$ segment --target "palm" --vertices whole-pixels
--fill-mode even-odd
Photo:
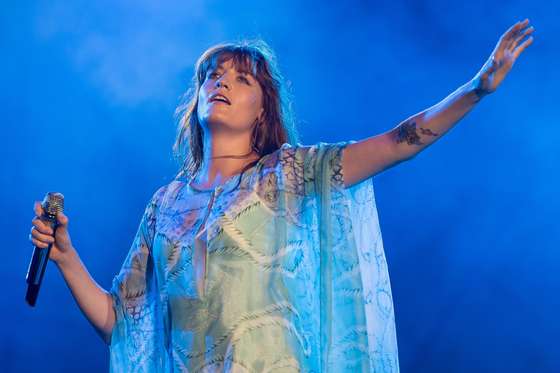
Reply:
[[[534,31],[533,26],[529,27],[529,21],[527,20],[517,23],[508,29],[501,37],[490,57],[475,77],[477,91],[482,94],[486,94],[494,92],[504,79],[521,53],[525,50],[526,47],[532,43],[533,39],[531,36],[522,42],[523,39]]]

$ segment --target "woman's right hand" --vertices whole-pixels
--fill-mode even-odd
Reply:
[[[74,252],[74,251],[68,231],[68,217],[61,212],[57,213],[57,220],[58,224],[54,236],[53,235],[53,230],[44,222],[40,218],[44,212],[40,202],[36,201],[34,205],[35,218],[32,221],[31,233],[29,236],[30,241],[36,246],[40,248],[47,248],[50,243],[52,246],[48,258],[58,264]]]

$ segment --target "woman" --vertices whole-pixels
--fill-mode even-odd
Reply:
[[[364,140],[306,146],[297,143],[281,82],[273,55],[263,43],[221,45],[207,50],[197,62],[193,96],[182,112],[175,149],[184,156],[181,171],[176,179],[156,192],[147,207],[129,253],[109,292],[100,288],[88,274],[69,238],[67,217],[61,213],[55,234],[41,222],[42,207],[36,202],[31,241],[40,248],[52,244],[50,257],[58,266],[82,311],[111,349],[111,371],[191,371],[216,372],[273,371],[336,372],[354,371],[397,372],[399,368],[391,293],[371,183],[363,182],[376,174],[414,156],[448,131],[484,96],[496,90],[520,54],[532,41],[532,29],[526,20],[515,24],[502,36],[487,62],[476,76],[438,104],[406,120],[388,132]]]

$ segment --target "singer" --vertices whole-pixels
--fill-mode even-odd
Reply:
[[[532,43],[532,28],[527,19],[512,26],[501,37],[490,56],[473,78],[435,105],[407,119],[385,133],[361,140],[303,145],[298,142],[283,81],[273,53],[262,40],[214,46],[202,54],[197,63],[190,97],[178,110],[179,120],[175,149],[182,162],[176,178],[155,192],[145,211],[128,255],[109,292],[101,288],[89,275],[70,239],[66,215],[58,213],[58,228],[55,233],[39,219],[43,212],[38,202],[30,240],[39,248],[52,244],[50,256],[63,275],[79,307],[110,348],[111,371],[190,372],[399,372],[393,303],[371,179],[376,174],[411,158],[442,137],[485,96],[497,89],[521,53]]]

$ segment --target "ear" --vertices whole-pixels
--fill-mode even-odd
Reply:
[[[258,114],[256,120],[257,118],[257,122],[261,122],[263,118],[264,114],[264,108],[261,107],[259,110]]]

